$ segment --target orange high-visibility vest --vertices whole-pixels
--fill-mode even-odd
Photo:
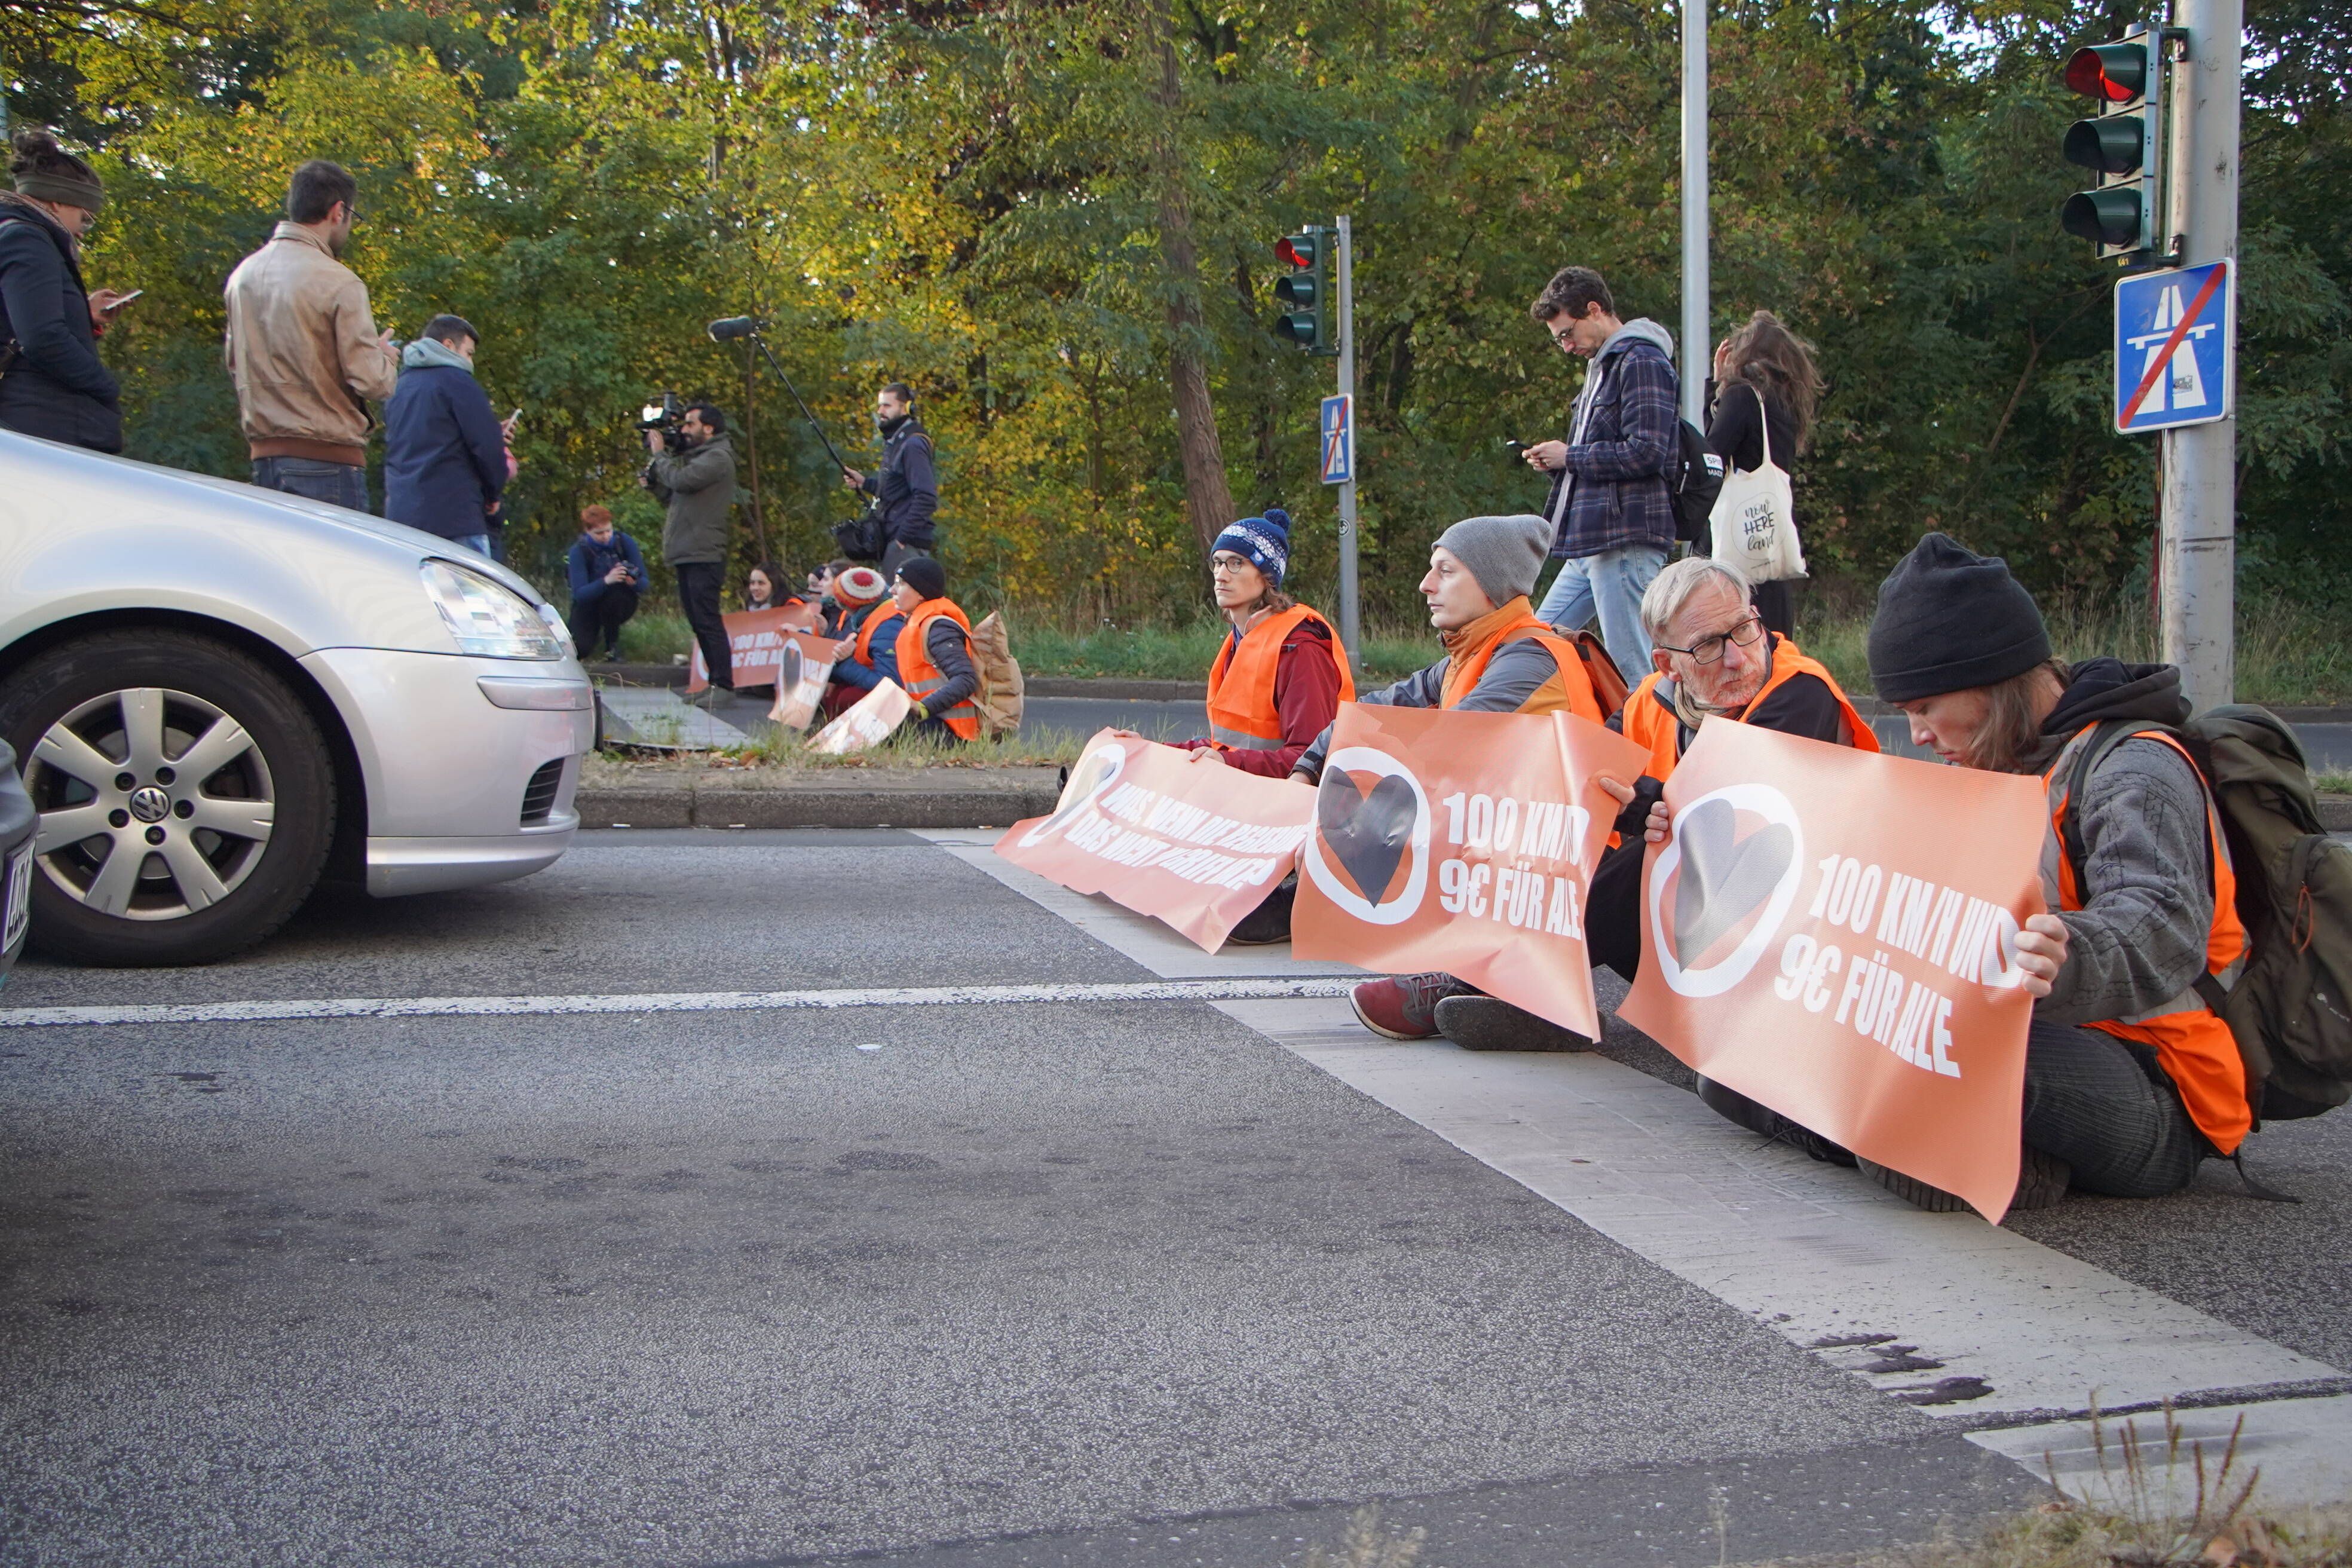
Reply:
[[[1644,773],[1662,781],[1669,777],[1680,758],[1679,721],[1664,674],[1653,671],[1630,696],[1623,711],[1622,731],[1626,738],[1649,750],[1653,759]],[[1720,715],[1732,721],[1744,723],[1776,689],[1801,675],[1813,675],[1827,686],[1842,710],[1844,732],[1841,742],[1873,753],[1882,749],[1874,731],[1853,707],[1830,671],[1780,634],[1772,633],[1770,645],[1771,672],[1759,692],[1738,715]]]
[[[1518,711],[1542,713],[1564,710],[1600,724],[1604,718],[1577,648],[1533,613],[1527,597],[1522,595],[1463,627],[1459,646],[1454,647],[1441,686],[1441,708],[1452,710],[1471,694],[1496,652],[1507,643],[1533,639],[1547,647],[1559,667],[1557,695],[1552,681],[1542,686]]]
[[[924,602],[909,614],[897,638],[896,650],[900,684],[918,702],[925,702],[946,684],[946,675],[933,664],[927,651],[927,632],[931,622],[945,617],[962,628],[969,645],[971,624],[965,613],[951,601],[943,597]],[[975,691],[954,707],[929,716],[944,721],[950,731],[966,742],[979,738],[982,721]]]
[[[2190,1119],[2224,1156],[2233,1153],[2252,1125],[2242,1058],[2228,1025],[2191,989],[2129,1018],[2095,1022],[2087,1026],[2155,1048],[2159,1065],[2179,1092]],[[2207,790],[2207,819],[2213,910],[2207,945],[2206,972],[2228,987],[2242,970],[2250,946],[2235,908],[2235,881],[2226,839]],[[2063,782],[2078,747],[2096,729],[2095,724],[2076,733],[2044,776],[2052,823],[2043,846],[2041,868],[2045,899],[2053,909],[2074,910],[2084,908],[2075,869],[2064,849],[2064,824],[2070,806]],[[2160,731],[2135,731],[2132,735],[2161,741],[2195,764],[2179,741]]]
[[[1280,650],[1293,630],[1310,620],[1327,632],[1339,674],[1339,701],[1353,700],[1356,694],[1346,653],[1330,624],[1316,611],[1301,605],[1264,617],[1238,637],[1226,637],[1209,674],[1207,711],[1212,742],[1223,749],[1244,751],[1276,751],[1284,747],[1276,687]]]
[[[902,615],[892,602],[881,601],[873,605],[860,625],[853,655],[854,660],[869,668],[876,668],[870,647],[879,627],[890,619]]]

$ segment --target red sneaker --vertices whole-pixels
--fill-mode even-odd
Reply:
[[[1421,1040],[1437,1037],[1440,1032],[1435,1018],[1436,1004],[1446,997],[1477,994],[1475,988],[1441,972],[1371,979],[1355,985],[1349,995],[1353,1009],[1364,1026],[1376,1034],[1396,1040]]]

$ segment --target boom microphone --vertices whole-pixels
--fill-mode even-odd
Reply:
[[[746,315],[714,321],[709,324],[708,333],[714,342],[729,342],[757,335],[761,330],[761,324],[757,317]]]

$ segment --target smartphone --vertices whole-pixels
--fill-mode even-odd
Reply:
[[[1509,454],[1515,458],[1523,458],[1528,448],[1528,444],[1515,438],[1506,440],[1504,444]]]
[[[518,405],[509,415],[504,423],[510,428],[519,423],[523,412],[521,407]]]
[[[133,290],[121,297],[109,309],[110,313],[113,310],[120,309],[142,296],[144,291],[143,289]]]

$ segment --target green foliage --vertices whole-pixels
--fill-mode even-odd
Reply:
[[[792,377],[857,462],[872,387],[889,377],[914,383],[943,460],[945,545],[960,597],[1057,626],[1190,626],[1206,608],[1171,405],[1170,361],[1180,345],[1204,360],[1235,505],[1286,504],[1298,521],[1294,581],[1328,608],[1336,518],[1314,475],[1315,405],[1329,370],[1271,337],[1272,239],[1345,209],[1356,223],[1366,616],[1410,622],[1428,540],[1456,516],[1538,506],[1543,489],[1500,445],[1558,434],[1581,371],[1549,347],[1525,306],[1557,265],[1580,260],[1608,275],[1625,314],[1677,320],[1676,15],[1665,0],[1073,5],[698,0],[654,8],[560,0],[149,2],[134,8],[54,0],[0,19],[11,102],[96,148],[112,195],[89,263],[93,282],[148,290],[105,350],[125,374],[135,456],[231,475],[246,465],[218,349],[221,279],[268,230],[292,164],[337,156],[362,179],[356,265],[384,322],[408,333],[444,309],[481,325],[480,375],[500,408],[523,407],[511,552],[551,586],[579,505],[603,500],[657,556],[658,514],[635,488],[635,408],[664,387],[720,402],[758,447],[758,524],[746,510],[737,559],[820,560],[854,504],[778,387],[700,330],[714,316],[760,310]],[[1798,474],[1816,574],[1868,582],[1927,526],[2009,554],[2037,588],[2131,595],[2155,511],[2152,447],[2105,429],[2108,275],[2054,223],[2070,172],[2054,152],[2074,106],[2053,79],[2063,47],[2106,26],[2093,2],[1742,4],[1719,7],[1711,41],[1717,330],[1769,306],[1818,342],[1832,388]],[[2242,525],[2250,559],[2342,629],[2345,405],[2352,368],[2352,152],[2340,76],[2341,9],[2315,0],[2259,0],[2249,8],[2241,374]],[[1170,201],[1186,206],[1202,292],[1199,324],[1174,333],[1163,233]],[[1175,39],[1175,90],[1160,75],[1162,29]]]

